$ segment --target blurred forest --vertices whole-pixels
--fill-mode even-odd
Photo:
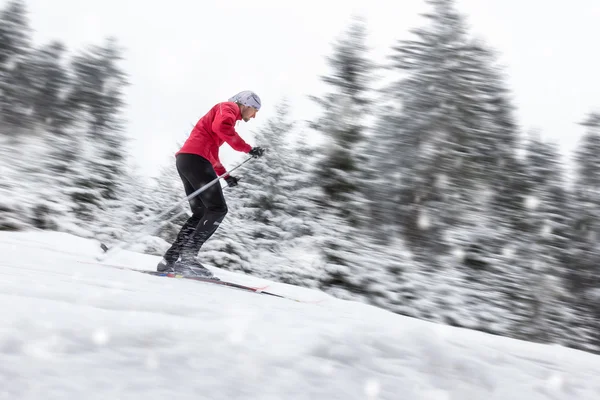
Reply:
[[[240,186],[225,193],[230,210],[225,222],[199,254],[205,263],[274,280],[320,289],[338,297],[365,302],[404,315],[530,341],[554,343],[600,354],[600,249],[597,244],[600,222],[600,113],[583,109],[579,123],[588,128],[573,156],[574,171],[567,170],[555,144],[521,133],[505,78],[492,50],[469,34],[465,17],[456,12],[453,0],[430,0],[425,25],[413,28],[411,39],[396,42],[386,65],[374,65],[366,43],[366,22],[356,17],[330,48],[328,75],[320,77],[329,90],[314,100],[322,112],[309,122],[291,120],[287,99],[280,99],[278,110],[257,134],[256,143],[270,143],[268,157],[247,164]],[[127,239],[147,221],[185,196],[173,164],[165,167],[160,176],[147,185],[128,165],[124,91],[129,79],[118,64],[125,56],[114,38],[70,55],[59,40],[38,46],[32,42],[25,1],[15,0],[0,11],[0,230],[57,230],[114,243]],[[161,255],[187,215],[182,208],[164,217],[179,216],[149,233],[136,249],[152,254]],[[308,143],[307,134],[317,132],[324,140],[317,148]],[[378,88],[380,71],[392,77],[385,88]]]

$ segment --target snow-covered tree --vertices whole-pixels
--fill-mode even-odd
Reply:
[[[123,88],[126,82],[118,64],[120,52],[111,39],[104,46],[95,46],[67,62],[64,45],[55,41],[35,49],[32,45],[25,7],[23,1],[12,1],[0,13],[0,148],[0,163],[3,178],[1,187],[2,229],[22,229],[32,226],[43,229],[57,229],[88,236],[111,229],[110,217],[120,206],[123,179],[127,179],[125,167],[125,137],[120,114],[123,106]]]
[[[515,233],[516,240],[513,244],[517,258],[510,266],[520,266],[516,277],[518,289],[512,294],[523,298],[524,302],[521,306],[524,311],[524,320],[519,322],[515,328],[524,338],[545,342],[565,343],[570,338],[574,338],[574,331],[565,336],[565,328],[573,325],[575,314],[572,312],[567,282],[567,255],[570,249],[570,215],[568,211],[569,195],[566,190],[563,168],[558,150],[554,144],[532,137],[526,142],[524,163],[527,177],[525,182],[527,195],[524,199],[525,212],[521,214],[520,231]],[[523,285],[520,280],[528,283]]]
[[[569,275],[572,292],[576,298],[577,313],[582,320],[578,325],[587,332],[589,341],[596,349],[600,349],[600,337],[598,333],[600,328],[600,308],[597,296],[593,295],[600,283],[600,247],[597,242],[600,234],[600,113],[593,112],[588,115],[582,123],[587,129],[575,153],[574,158],[576,169],[574,189],[574,199],[572,208],[573,220],[573,229],[572,252],[569,264],[571,269]]]
[[[327,86],[327,92],[321,97],[312,97],[322,107],[322,114],[312,123],[312,127],[324,136],[326,142],[322,146],[322,156],[319,162],[317,178],[325,195],[323,199],[327,208],[345,218],[355,226],[366,225],[369,220],[362,209],[369,203],[365,196],[365,176],[364,166],[366,159],[364,152],[366,118],[370,105],[369,93],[374,70],[366,44],[366,24],[360,19],[354,19],[344,34],[334,43],[332,53],[327,59],[331,72],[327,75],[320,77]]]
[[[453,0],[429,0],[432,11],[426,15],[427,24],[413,31],[414,38],[399,41],[391,58],[390,72],[397,71],[399,78],[385,90],[370,149],[372,169],[386,172],[373,181],[373,219],[381,228],[381,237],[401,232],[430,280],[429,292],[420,294],[428,300],[430,316],[450,323],[503,334],[551,341],[559,338],[561,324],[568,320],[569,309],[560,299],[566,296],[559,246],[567,247],[567,216],[563,213],[566,195],[561,187],[560,170],[552,164],[559,158],[549,148],[525,164],[515,156],[519,145],[513,105],[493,53],[481,42],[470,37],[464,18],[456,12]],[[532,210],[530,202],[543,201],[543,206]]]
[[[65,129],[71,121],[71,114],[65,102],[70,81],[68,73],[63,60],[66,50],[64,45],[56,40],[31,52],[26,66],[31,94],[31,106],[34,119],[41,124],[53,134],[64,134]]]
[[[78,206],[77,211],[80,218],[93,221],[97,212],[111,206],[109,202],[117,200],[121,184],[121,179],[124,175],[126,137],[123,132],[123,123],[121,115],[124,105],[124,88],[127,84],[126,76],[119,65],[122,53],[114,40],[110,39],[102,46],[92,46],[74,57],[71,66],[74,72],[74,85],[68,96],[67,105],[77,114],[79,125],[75,130],[81,145],[79,171],[81,175],[77,182],[71,196]]]
[[[600,248],[597,243],[600,235],[600,113],[590,113],[582,124],[587,127],[587,131],[582,138],[575,154],[576,173],[575,192],[577,208],[575,226],[575,243],[577,250],[578,267],[576,272],[573,276],[573,283],[578,290],[595,287],[600,280],[600,271],[597,266],[600,253]]]
[[[32,77],[26,73],[27,59],[31,46],[31,32],[25,4],[22,0],[13,0],[8,3],[4,9],[0,10],[0,121],[5,128],[1,133],[16,138],[23,132],[17,128],[30,128],[32,121],[30,117],[31,109],[29,102],[31,98],[29,79]]]
[[[472,208],[475,198],[487,193],[497,198],[502,192],[502,180],[507,180],[507,166],[513,164],[512,156],[516,145],[516,129],[512,115],[512,110],[502,78],[495,66],[492,53],[481,44],[469,37],[464,18],[456,12],[452,0],[430,0],[434,10],[426,15],[429,24],[413,31],[415,38],[400,41],[394,48],[391,67],[399,72],[400,78],[385,91],[398,102],[386,111],[376,132],[380,147],[388,151],[379,155],[380,169],[387,172],[389,194],[379,194],[385,211],[394,209],[392,202],[400,202],[396,213],[391,215],[403,229],[413,248],[436,252],[443,251],[443,234],[445,227],[457,225],[468,212],[478,212]],[[394,165],[390,160],[394,154],[400,161]],[[379,212],[379,219],[385,218],[385,213]]]

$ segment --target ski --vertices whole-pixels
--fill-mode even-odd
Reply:
[[[211,283],[231,287],[239,289],[256,293],[268,295],[281,298],[287,298],[287,297],[277,294],[269,292],[264,290],[265,288],[256,287],[248,286],[232,282],[201,277],[187,276],[171,273],[153,271],[137,270],[140,272],[145,273],[150,275],[167,277],[171,278],[188,279],[198,281],[200,282]]]
[[[154,276],[163,277],[186,279],[207,283],[210,283],[256,293],[285,299],[297,302],[306,302],[301,300],[296,299],[281,295],[264,290],[267,287],[256,287],[244,285],[232,282],[201,277],[185,276],[177,274],[161,272],[129,267],[121,265],[113,264],[80,261],[78,262],[93,265],[99,265],[124,270],[134,271]]]

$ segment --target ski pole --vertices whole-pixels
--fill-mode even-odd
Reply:
[[[172,206],[158,215],[145,222],[141,229],[138,232],[137,236],[131,241],[109,248],[103,242],[100,246],[105,253],[100,255],[96,258],[101,261],[107,258],[109,254],[121,250],[128,248],[140,239],[148,234],[146,231],[149,224],[155,222],[181,205],[197,196],[204,191],[235,170],[239,168],[247,162],[254,158],[253,155],[242,162],[222,175],[217,177],[210,182],[200,188],[184,198],[177,202]],[[149,233],[153,233],[163,224],[169,222],[178,217],[182,213],[179,213],[165,221],[162,221],[160,225]]]

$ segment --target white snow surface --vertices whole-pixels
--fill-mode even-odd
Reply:
[[[221,278],[251,285],[267,286],[271,291],[306,301],[298,302],[195,281],[152,276],[99,264],[96,257],[101,253],[98,242],[61,233],[33,232],[0,232],[0,399],[278,399],[338,399],[469,400],[600,399],[600,356],[556,346],[539,345],[421,321],[355,302],[338,300],[323,293],[211,268]],[[153,270],[160,258],[124,251],[103,263]]]

